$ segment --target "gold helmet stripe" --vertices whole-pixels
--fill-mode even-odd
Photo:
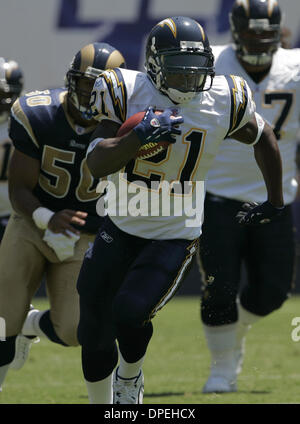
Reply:
[[[157,26],[159,26],[164,27],[162,26],[167,25],[170,29],[173,34],[174,38],[176,38],[177,32],[176,24],[175,23],[172,19],[168,18],[158,23]]]
[[[277,0],[268,0],[268,13],[269,17],[271,17],[274,9],[276,5],[277,7],[278,5],[278,4]]]
[[[89,44],[81,49],[80,54],[81,52],[81,59],[80,68],[79,70],[84,73],[86,70],[88,66],[93,66],[94,59],[95,55],[95,52],[93,44]]]
[[[250,12],[250,7],[249,0],[238,0],[238,4],[244,7],[245,10],[247,15],[249,16]]]
[[[202,35],[203,41],[205,41],[205,33],[203,27],[197,22],[198,25]]]
[[[116,50],[112,52],[108,58],[105,67],[105,69],[111,69],[116,67],[120,67],[121,64],[126,62],[122,54],[117,50]]]
[[[18,68],[18,64],[14,61],[10,61],[9,60],[8,65],[6,68],[6,77],[8,80],[11,76],[12,72]]]

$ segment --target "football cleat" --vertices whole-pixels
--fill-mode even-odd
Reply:
[[[205,384],[203,388],[203,393],[222,393],[237,392],[237,375],[242,371],[242,367],[244,356],[244,344],[240,349],[236,349],[234,352],[232,362],[233,364],[231,373],[229,373],[227,368],[226,375],[223,375],[222,370],[218,370],[212,367],[212,371],[210,376]]]
[[[113,404],[143,404],[144,382],[144,378],[142,370],[140,372],[138,376],[133,378],[127,379],[129,378],[123,378],[118,375],[118,367],[114,374],[113,389]]]
[[[15,348],[15,356],[13,360],[10,364],[9,368],[17,370],[21,369],[24,365],[28,357],[29,353],[29,351],[33,343],[37,343],[41,340],[37,337],[31,338],[25,336],[21,334],[19,334],[16,339]]]
[[[225,393],[236,392],[237,390],[236,380],[235,378],[231,380],[224,377],[218,376],[210,376],[205,384],[203,388],[203,393]]]

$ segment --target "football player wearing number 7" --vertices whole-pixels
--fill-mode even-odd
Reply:
[[[219,392],[232,392],[237,390],[237,376],[241,369],[247,332],[252,325],[280,307],[287,298],[291,288],[294,275],[295,253],[293,223],[291,205],[297,193],[296,162],[297,132],[299,128],[300,104],[300,49],[284,49],[280,47],[281,12],[277,1],[237,0],[233,5],[230,22],[234,45],[214,46],[216,74],[238,74],[246,79],[253,94],[257,111],[274,129],[282,159],[283,169],[283,186],[285,209],[277,220],[268,224],[260,217],[255,226],[240,227],[233,217],[241,210],[243,203],[264,202],[268,195],[263,179],[247,147],[230,139],[224,141],[207,176],[207,191],[205,203],[205,217],[200,244],[200,254],[204,285],[201,306],[201,316],[208,347],[211,355],[211,373],[203,389],[204,393]],[[244,261],[247,271],[247,282],[239,289],[241,266]]]
[[[85,156],[91,135],[97,122],[86,117],[91,93],[96,77],[105,69],[126,65],[121,53],[113,47],[105,43],[94,43],[83,47],[75,56],[66,75],[66,87],[28,93],[17,100],[12,107],[10,129],[9,133],[15,148],[9,167],[9,186],[10,198],[14,211],[7,226],[0,250],[0,315],[6,322],[6,341],[0,341],[0,387],[9,367],[19,369],[26,359],[30,345],[39,336],[45,336],[52,341],[65,346],[77,346],[77,328],[79,317],[79,306],[76,281],[84,253],[92,242],[102,219],[96,213],[96,203],[100,195],[96,190],[99,180],[92,177],[87,167]],[[29,310],[31,301],[45,274],[50,307],[48,311]]]
[[[192,226],[186,226],[186,215],[172,212],[167,216],[158,209],[154,215],[149,201],[147,210],[140,214],[118,213],[118,209],[135,202],[133,184],[140,188],[144,201],[139,201],[144,207],[147,198],[156,188],[160,201],[162,196],[159,184],[165,182],[173,185],[169,192],[170,204],[175,203],[180,196],[191,196],[194,208],[198,194],[194,184],[203,181],[221,143],[228,135],[245,144],[250,156],[253,150],[258,165],[265,179],[269,199],[244,216],[245,223],[262,219],[271,220],[281,212],[283,207],[281,160],[275,136],[269,125],[256,112],[250,89],[243,78],[236,76],[214,76],[214,59],[207,36],[202,27],[193,18],[176,16],[162,20],[151,30],[146,43],[146,73],[119,69],[105,72],[96,80],[91,99],[91,116],[102,122],[104,111],[111,124],[100,123],[93,136],[87,156],[88,167],[95,178],[107,177],[110,183],[108,187],[108,199],[116,198],[116,207],[111,207],[97,235],[92,249],[87,252],[78,278],[78,289],[80,297],[80,317],[78,336],[82,349],[82,367],[91,403],[143,403],[143,376],[142,367],[153,330],[152,320],[160,309],[172,298],[188,271],[201,233],[203,201],[200,206],[199,220]],[[147,111],[141,121],[136,123],[128,133],[117,137],[117,130],[124,121],[143,110]],[[153,144],[169,140],[167,149],[153,149]],[[125,181],[129,190],[120,191],[119,186]],[[155,115],[153,106],[164,113]],[[181,184],[182,190],[175,191]]]

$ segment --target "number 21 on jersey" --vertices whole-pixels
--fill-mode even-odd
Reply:
[[[170,177],[170,167],[168,161],[172,160],[171,157],[171,152],[172,146],[170,146],[162,152],[149,158],[132,160],[127,164],[124,171],[127,175],[127,180],[133,182],[138,180],[146,183],[147,187],[151,190],[151,182],[155,181],[160,182],[165,180],[171,183],[175,179]],[[194,177],[199,166],[199,164],[203,151],[206,134],[205,130],[193,128],[182,137],[182,142],[185,147],[185,153],[181,163],[176,163],[177,175],[175,181],[180,182],[183,188],[185,182],[193,182]],[[184,194],[189,194],[185,192]]]

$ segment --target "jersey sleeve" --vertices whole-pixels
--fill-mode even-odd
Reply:
[[[15,148],[25,154],[31,157],[39,159],[40,157],[40,151],[39,144],[35,136],[33,129],[29,120],[21,104],[22,98],[16,100],[11,110],[10,118],[9,131],[9,135],[12,141]]]
[[[250,120],[254,117],[256,106],[254,100],[253,100],[251,91],[246,81],[242,77],[232,75],[226,76],[230,92],[231,107],[230,116],[230,120],[229,129],[227,133],[226,138],[232,134],[240,128],[241,128]]]
[[[127,112],[127,92],[125,82],[122,74],[120,70],[117,68],[112,70],[108,70],[104,72],[96,79],[91,96],[90,108],[94,119],[100,121],[107,119],[121,124],[126,120]]]

